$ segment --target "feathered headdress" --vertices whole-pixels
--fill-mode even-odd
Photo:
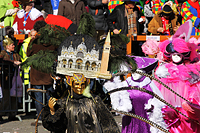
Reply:
[[[192,24],[191,20],[188,20],[188,21],[179,27],[179,28],[173,36],[168,40],[161,42],[159,46],[161,52],[163,52],[164,59],[168,61],[172,60],[171,59],[171,54],[176,53],[177,53],[181,54],[184,60],[190,60],[191,62],[199,60],[198,57],[196,50],[195,44],[191,43],[188,42],[188,41],[190,38],[192,30]]]

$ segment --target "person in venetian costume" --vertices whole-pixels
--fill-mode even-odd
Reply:
[[[90,93],[90,80],[97,76],[96,75],[100,68],[100,61],[102,52],[101,48],[95,40],[95,39],[87,35],[82,35],[78,34],[73,36],[69,36],[64,42],[62,42],[58,49],[58,56],[57,60],[56,73],[63,75],[68,85],[68,91],[66,96],[60,97],[57,101],[54,97],[49,100],[48,106],[45,105],[42,120],[43,126],[50,131],[61,133],[66,131],[72,133],[80,132],[83,133],[89,132],[102,133],[120,133],[119,129],[112,115],[104,104],[100,97],[96,95]],[[92,58],[88,58],[90,54]],[[66,61],[63,60],[66,59]],[[73,73],[73,75],[70,74]]]
[[[58,48],[58,54],[56,68],[56,73],[53,74],[59,75],[64,83],[63,84],[67,83],[69,85],[64,85],[60,88],[67,88],[57,96],[58,87],[56,85],[56,92],[51,95],[55,98],[50,98],[48,105],[44,107],[44,111],[42,114],[42,123],[45,128],[50,131],[54,132],[63,133],[67,131],[71,133],[76,132],[89,132],[102,133],[100,132],[109,133],[120,133],[119,129],[112,115],[106,107],[102,101],[97,95],[91,94],[86,91],[90,91],[90,86],[89,81],[94,78],[99,77],[99,72],[101,63],[104,62],[103,69],[106,63],[108,64],[106,60],[101,59],[102,49],[95,40],[95,39],[88,35],[93,35],[95,31],[93,25],[93,19],[89,19],[86,27],[76,30],[79,31],[76,35],[67,37],[64,41],[60,39],[61,42],[54,41],[57,42],[56,45],[60,44]],[[29,57],[25,62],[29,62],[36,68],[47,72],[48,70],[52,69],[53,62],[57,59],[54,58],[56,52],[51,53],[52,58],[46,53],[49,51],[45,51],[42,53]],[[51,39],[49,35],[45,34],[44,29],[40,30],[40,34],[42,41],[44,38]],[[45,60],[49,64],[48,68],[39,64]],[[108,75],[107,79],[112,75],[108,74],[106,68],[106,73],[102,75]],[[81,19],[87,20],[92,17],[87,15],[87,17]],[[109,57],[109,52],[104,53]],[[84,21],[80,23],[83,25]],[[89,33],[86,35],[83,33]],[[45,30],[49,31],[48,28]],[[54,99],[57,98],[58,100]],[[87,31],[91,33],[86,32]]]
[[[160,90],[165,100],[174,106],[189,118],[184,117],[177,112],[173,110],[168,107],[162,109],[164,116],[165,121],[168,126],[171,133],[180,133],[184,132],[191,133],[196,133],[200,132],[200,127],[198,123],[200,122],[199,112],[200,108],[200,93],[199,84],[200,86],[199,77],[200,77],[199,72],[199,56],[196,51],[197,48],[195,44],[188,42],[192,31],[192,21],[188,21],[182,25],[171,39],[164,41],[159,44],[160,51],[162,52],[165,63],[159,65],[155,72],[155,77],[159,78],[162,82],[168,86],[174,91],[183,97],[181,98],[176,95],[161,85],[160,84],[156,84]],[[187,100],[182,100],[184,98]]]
[[[43,15],[40,11],[35,8],[34,7],[34,1],[36,0],[22,0],[23,8],[23,9],[18,12],[15,18],[13,23],[13,27],[15,32],[15,34],[27,34],[32,30],[34,25],[36,21],[40,20],[44,20]]]
[[[113,109],[126,112],[132,113],[141,116],[158,124],[164,128],[166,128],[166,125],[163,118],[161,110],[164,105],[163,103],[162,103],[151,95],[147,94],[147,93],[137,90],[129,89],[131,90],[126,90],[120,91],[113,93],[110,95],[111,99],[111,102]],[[153,92],[163,98],[162,94],[160,92],[153,82],[151,80],[149,77],[146,77],[136,73],[133,73],[132,75],[125,80],[121,80],[119,76],[115,77],[114,78],[114,79],[109,81],[104,84],[104,87],[109,91],[110,91],[117,88],[126,87],[137,87],[144,88],[149,91]],[[146,133],[161,133],[162,131],[151,126],[147,123],[138,119],[128,116],[126,116],[126,115],[122,117],[122,133],[141,133],[139,132]],[[133,56],[134,59],[137,65],[137,70],[135,71],[139,71],[145,73],[151,73],[151,72],[157,65],[159,60],[150,58]],[[122,63],[120,71],[126,71],[129,69],[124,65]]]
[[[73,76],[72,77],[68,77],[67,82],[70,86],[72,90],[70,94],[66,97],[65,98],[56,100],[55,98],[50,98],[48,105],[44,108],[43,117],[43,126],[47,129],[56,133],[65,133],[66,131],[72,133],[80,132],[83,133],[89,132],[102,133],[102,132],[107,133],[118,133],[120,132],[118,127],[112,115],[106,107],[99,96],[95,96],[88,93],[90,89],[89,83],[89,79],[86,79],[83,74],[73,74]]]

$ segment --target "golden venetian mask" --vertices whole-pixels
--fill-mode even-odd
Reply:
[[[90,80],[86,78],[85,78],[83,74],[75,73],[74,72],[73,76],[66,76],[67,82],[71,87],[74,93],[75,91],[75,93],[80,95],[83,94],[83,92],[88,84],[89,84]]]

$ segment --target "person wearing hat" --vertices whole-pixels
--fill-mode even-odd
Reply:
[[[20,59],[20,58],[19,54],[14,52],[15,45],[14,44],[13,40],[6,35],[4,41],[3,39],[3,44],[4,50],[1,51],[0,55],[0,59],[1,59],[6,63],[11,63],[10,68],[11,71],[10,72],[8,67],[3,68],[4,74],[3,79],[4,77],[4,85],[2,89],[3,95],[3,99],[2,97],[3,102],[0,103],[0,111],[3,110],[15,110],[17,109],[16,102],[16,97],[10,97],[10,90],[12,85],[8,85],[12,83],[12,77],[14,76],[14,72],[15,68],[13,65],[16,65],[14,66],[21,64]],[[9,116],[8,119],[10,120],[14,120],[16,115],[15,112],[9,112],[8,115]],[[0,114],[0,121],[3,120],[1,116],[6,114],[2,112]],[[11,77],[9,77],[9,72],[10,74]]]
[[[142,28],[140,31],[140,26],[138,20],[140,17],[139,8],[136,6],[136,2],[139,2],[139,0],[124,0],[124,4],[117,6],[108,17],[107,20],[108,26],[111,31],[113,31],[114,34],[118,34],[120,33],[125,35],[130,34],[141,34],[142,30]],[[137,18],[136,19],[132,19],[132,17],[131,18],[128,16],[133,16],[133,18]],[[129,26],[132,25],[134,26]]]
[[[18,2],[19,1],[13,0],[1,0],[0,3],[0,25],[1,27],[12,26],[14,19],[14,14],[18,12],[20,10],[20,6]]]
[[[20,64],[19,59],[20,61],[20,56],[16,53],[14,53],[14,47],[15,49],[14,41],[6,35],[4,41],[3,39],[3,44],[4,50],[2,50],[0,54],[0,58],[4,58],[2,59],[10,61],[12,62],[16,65],[19,65]]]
[[[172,9],[169,5],[165,5],[162,10],[157,13],[153,18],[148,25],[148,31],[153,34],[156,35],[173,35],[176,31],[179,28],[180,24],[178,21],[178,18],[174,13]]]
[[[35,8],[34,9],[34,4],[35,0],[22,0],[23,9],[18,12],[15,19],[13,23],[13,27],[15,32],[15,34],[27,34],[32,30],[34,25],[36,21],[40,20],[44,20],[43,15],[40,11]]]
[[[166,128],[164,120],[162,116],[161,108],[165,105],[164,104],[152,96],[144,92],[138,91],[140,90],[128,89],[130,90],[126,90],[115,92],[110,95],[111,99],[111,103],[114,110],[116,110],[133,113],[156,123],[165,128]],[[132,75],[125,80],[124,81],[116,78],[120,77],[118,76],[114,77],[113,81],[109,81],[104,84],[104,87],[109,91],[119,88],[124,87],[138,87],[143,88],[152,92],[153,92],[163,98],[162,94],[149,77],[146,77],[141,75],[137,73],[132,73]],[[160,133],[159,129],[152,127],[148,124],[143,121],[140,120],[129,116],[124,115],[122,118],[122,133]],[[137,65],[137,70],[135,71],[139,71],[144,73],[149,74],[156,68],[158,64],[158,60],[153,58],[149,58],[136,56],[132,56],[135,61]],[[127,71],[124,66],[124,70],[120,69],[122,71]]]
[[[67,132],[72,133],[85,133],[89,132],[94,133],[120,133],[118,126],[113,117],[101,99],[98,95],[91,94],[89,91],[90,85],[89,86],[90,80],[90,78],[86,78],[83,74],[78,73],[74,73],[73,76],[66,76],[66,81],[69,86],[70,90],[70,93],[66,97],[59,99],[52,97],[49,99],[48,106],[44,106],[43,117],[43,124],[44,128],[55,133],[63,133]]]
[[[136,2],[139,2],[139,0],[124,0],[124,4],[116,6],[115,8],[112,12],[108,17],[107,20],[109,30],[115,34],[122,34],[130,36],[131,35],[135,36],[140,35],[142,34],[144,27],[144,25],[138,21],[141,16],[140,13],[138,6],[136,6]],[[134,47],[132,50],[134,54],[134,55],[143,56],[143,55],[140,44],[139,43],[141,42],[134,42]],[[126,44],[125,45],[126,47]]]

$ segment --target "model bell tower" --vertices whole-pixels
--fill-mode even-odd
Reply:
[[[111,45],[110,44],[110,32],[108,32],[108,35],[107,35],[105,43],[103,49],[102,57],[101,62],[101,66],[100,73],[103,74],[109,74],[109,71],[107,71],[108,67],[109,58]]]

